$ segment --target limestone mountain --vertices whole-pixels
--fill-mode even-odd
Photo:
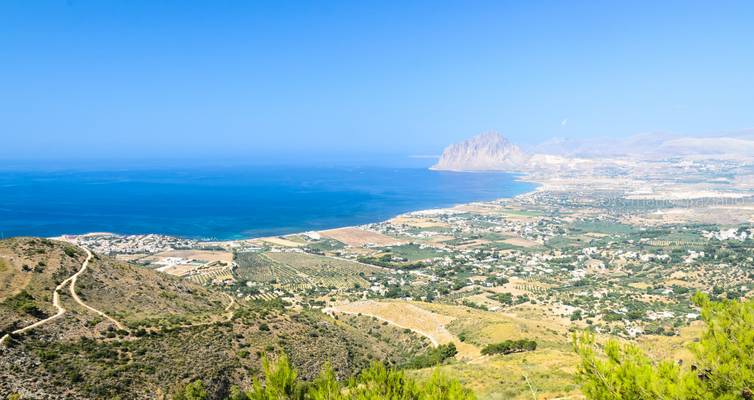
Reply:
[[[462,142],[450,145],[445,149],[438,162],[430,168],[436,170],[463,171],[518,171],[524,167],[528,158],[520,149],[498,133],[483,133]]]

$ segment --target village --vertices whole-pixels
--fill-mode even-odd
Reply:
[[[673,173],[638,184],[626,185],[609,181],[588,191],[548,180],[536,191],[509,199],[413,212],[374,224],[275,237],[219,242],[202,242],[157,235],[129,236],[98,234],[75,237],[83,246],[202,284],[217,286],[238,297],[254,301],[283,300],[289,307],[321,309],[355,301],[389,299],[458,305],[493,312],[547,318],[573,327],[630,338],[648,334],[673,335],[700,317],[690,300],[696,291],[709,291],[722,298],[751,297],[753,286],[754,234],[745,212],[735,208],[746,207],[746,201],[715,203],[714,199],[699,198],[697,193],[714,193],[719,187],[699,189],[695,182],[686,190],[697,202],[681,198],[637,201],[638,193],[663,193],[661,188],[679,184]],[[720,169],[699,165],[691,172],[691,165],[682,170],[686,177],[700,174],[708,180]],[[710,207],[720,209],[731,222],[724,225],[704,221]],[[748,197],[748,188],[725,192],[740,200]],[[652,188],[648,191],[636,191],[639,186]]]

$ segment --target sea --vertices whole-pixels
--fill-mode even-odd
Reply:
[[[6,238],[16,236],[53,236],[94,232],[110,232],[122,234],[162,234],[202,240],[231,240],[278,235],[379,222],[405,212],[452,206],[457,204],[511,197],[532,190],[535,184],[517,180],[517,176],[503,173],[467,173],[434,171],[424,168],[353,167],[205,167],[201,168],[179,168],[83,170],[0,170],[0,236]]]

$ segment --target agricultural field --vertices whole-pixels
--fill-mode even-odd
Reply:
[[[386,273],[375,267],[347,260],[313,254],[293,252],[244,252],[237,254],[235,260],[237,267],[234,271],[234,279],[253,289],[245,290],[255,298],[266,299],[272,297],[271,293],[298,295],[305,294],[311,295],[315,293],[325,294],[330,291],[347,290],[371,286],[369,279]]]
[[[322,236],[333,239],[353,247],[359,247],[367,245],[376,245],[381,246],[397,244],[402,241],[390,236],[355,227],[348,227],[346,228],[342,228],[324,231],[320,232]]]
[[[385,253],[389,253],[406,261],[411,262],[445,256],[447,251],[430,246],[414,243],[408,243],[406,244],[378,248],[374,249]]]
[[[220,284],[233,282],[235,278],[232,272],[232,268],[229,266],[224,266],[220,267],[212,267],[196,269],[182,276],[194,283],[202,285],[211,284]]]
[[[699,291],[716,300],[751,298],[754,294],[754,228],[740,209],[736,224],[718,224],[682,218],[700,214],[698,207],[668,214],[679,205],[652,207],[619,200],[632,186],[605,178],[606,190],[541,190],[511,199],[410,213],[362,226],[235,242],[210,251],[233,253],[233,259],[212,259],[210,263],[166,268],[167,273],[179,271],[183,279],[225,292],[241,304],[273,304],[291,312],[314,313],[342,327],[366,332],[375,343],[399,343],[411,350],[394,354],[412,376],[427,377],[436,367],[463,381],[482,399],[579,399],[574,373],[577,360],[571,341],[573,332],[590,331],[601,341],[609,337],[644,347],[653,357],[689,360],[688,345],[698,335],[699,310],[690,299]],[[49,312],[49,303],[37,301],[45,294],[30,284],[29,293],[42,312]],[[22,310],[29,297],[21,296],[6,304]],[[146,315],[129,316],[111,304],[117,317],[149,319]],[[0,265],[0,275],[16,283],[23,276],[4,274]],[[15,265],[13,259],[1,258],[8,265]],[[209,319],[209,312],[193,321]]]

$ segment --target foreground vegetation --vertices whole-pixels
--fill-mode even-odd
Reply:
[[[283,353],[275,362],[271,362],[265,357],[263,361],[264,379],[255,381],[250,390],[243,391],[237,386],[232,387],[229,400],[342,400],[358,399],[411,400],[470,400],[475,399],[474,395],[457,381],[448,378],[436,371],[428,381],[420,382],[406,376],[402,371],[386,368],[383,364],[376,362],[356,376],[342,382],[338,381],[330,365],[326,365],[314,382],[304,382],[298,379],[298,373],[291,365],[287,357]],[[199,400],[210,399],[202,380],[197,380],[178,390],[173,397],[174,400]]]
[[[721,399],[725,400],[742,399],[749,400],[754,398],[754,300],[712,302],[706,295],[698,294],[694,297],[695,303],[702,308],[702,318],[706,325],[706,329],[701,338],[691,348],[695,358],[691,365],[686,366],[669,359],[655,363],[634,344],[620,344],[614,340],[609,340],[604,347],[604,358],[597,354],[594,335],[585,334],[575,340],[576,349],[581,357],[578,376],[582,383],[582,390],[589,399],[602,400],[637,399],[675,399],[679,400],[694,399]]]

